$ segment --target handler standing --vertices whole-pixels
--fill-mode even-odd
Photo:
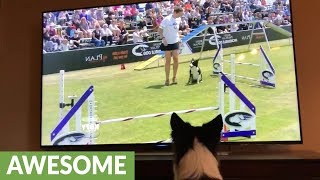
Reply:
[[[159,28],[159,34],[162,41],[160,48],[163,51],[165,51],[165,77],[166,75],[165,85],[168,86],[170,85],[169,77],[170,73],[171,57],[173,58],[173,73],[172,84],[177,84],[177,80],[176,75],[177,75],[179,54],[180,49],[179,46],[180,40],[179,29],[179,25],[181,21],[181,17],[183,14],[183,8],[176,6],[174,9],[173,14],[171,14],[165,17],[162,21]]]

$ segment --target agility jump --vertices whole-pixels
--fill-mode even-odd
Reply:
[[[232,80],[229,80],[227,76],[221,72],[219,74],[220,78],[219,82],[218,101],[218,105],[215,107],[207,107],[195,109],[180,110],[162,113],[148,114],[137,116],[127,117],[97,121],[94,114],[95,103],[94,98],[94,87],[90,86],[83,94],[75,104],[74,102],[75,96],[72,96],[71,104],[65,104],[63,99],[64,95],[64,72],[63,69],[60,73],[60,101],[59,105],[60,109],[60,121],[50,134],[52,144],[54,145],[81,144],[94,144],[94,139],[97,137],[96,132],[90,131],[87,133],[83,130],[81,122],[81,108],[86,100],[88,103],[88,114],[87,123],[91,125],[104,125],[106,124],[133,120],[145,118],[152,118],[170,115],[174,112],[178,114],[184,114],[203,111],[214,110],[218,110],[224,119],[224,127],[221,136],[225,140],[231,137],[254,137],[256,134],[256,126],[255,121],[256,115],[256,111],[255,107],[241,91],[237,88]],[[229,111],[225,114],[225,95],[224,88],[225,84],[230,88],[229,95]],[[75,114],[76,118],[76,131],[71,131],[69,125],[70,120]],[[67,106],[71,106],[71,109],[63,116],[63,109]],[[236,111],[236,98],[238,98],[240,102],[240,108]]]
[[[88,106],[88,110],[87,125],[86,123],[88,129],[96,124],[95,109],[94,91],[94,87],[90,86],[83,94],[75,104],[74,101],[77,96],[68,96],[71,100],[71,104],[66,104],[64,100],[64,70],[60,70],[59,96],[60,120],[59,122],[53,130],[50,135],[51,141],[53,145],[67,145],[68,143],[79,144],[94,144],[94,137],[96,136],[95,132],[89,130],[89,133],[85,133],[82,125],[81,108],[87,100]],[[70,121],[73,116],[75,116],[75,130],[71,131],[69,124]],[[64,115],[64,108],[71,105],[71,109]]]
[[[219,102],[218,106],[214,107],[209,107],[194,109],[180,110],[162,113],[147,114],[138,116],[124,117],[120,118],[97,121],[97,123],[102,124],[106,124],[118,122],[129,121],[137,119],[148,118],[154,118],[172,114],[174,112],[178,114],[185,114],[195,112],[205,111],[212,110],[218,110],[220,114],[222,114],[224,118],[224,129],[222,133],[222,138],[239,137],[255,137],[256,133],[256,125],[255,121],[256,117],[256,111],[255,107],[244,94],[241,93],[241,92],[227,76],[221,72],[219,73],[220,77],[218,96]],[[225,105],[225,95],[224,88],[225,84],[232,90],[229,91],[230,97],[229,111],[226,113],[224,113]],[[236,106],[236,96],[239,100],[240,104],[240,107],[237,111]],[[168,142],[168,140],[158,141],[161,142]]]
[[[231,55],[231,60],[224,60],[223,57],[223,50],[222,45],[219,45],[219,47],[213,60],[213,74],[217,74],[222,71],[223,72],[224,63],[230,63],[231,65],[231,71],[235,73],[235,69],[236,65],[245,65],[249,66],[258,67],[260,68],[259,73],[256,78],[235,74],[226,73],[225,74],[229,76],[235,76],[236,78],[249,80],[257,82],[262,86],[265,87],[274,88],[276,87],[275,74],[275,69],[272,63],[262,46],[259,47],[260,57],[259,64],[250,63],[244,62],[237,62],[235,61],[235,57]]]

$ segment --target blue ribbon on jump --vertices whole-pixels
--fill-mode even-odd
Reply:
[[[256,114],[256,109],[255,107],[245,95],[241,93],[241,91],[227,78],[229,77],[227,77],[221,72],[220,71],[221,75],[221,78],[224,82],[240,99],[243,103],[245,103],[248,108],[255,114]]]
[[[90,86],[81,97],[71,109],[65,116],[51,133],[51,142],[58,134],[69,121],[71,118],[77,111],[87,99],[93,92],[94,91],[94,87],[92,86]]]

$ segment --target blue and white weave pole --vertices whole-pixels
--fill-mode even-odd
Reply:
[[[71,118],[77,111],[87,99],[93,92],[94,91],[94,87],[92,86],[90,86],[80,98],[76,103],[66,115],[60,122],[56,127],[51,133],[51,141],[56,137],[63,128],[69,121]]]

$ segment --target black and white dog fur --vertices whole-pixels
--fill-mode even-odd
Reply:
[[[217,147],[220,142],[221,133],[223,126],[223,122],[221,114],[201,126],[193,126],[189,123],[184,121],[174,112],[171,117],[170,123],[172,131],[171,134],[173,145],[174,159],[173,164],[174,176],[174,180],[223,180],[222,176],[219,169],[219,162],[217,158],[216,151]]]
[[[202,82],[202,75],[201,70],[198,65],[199,60],[196,60],[192,59],[190,63],[189,78],[188,84],[193,84],[191,83],[195,82],[199,83]]]

